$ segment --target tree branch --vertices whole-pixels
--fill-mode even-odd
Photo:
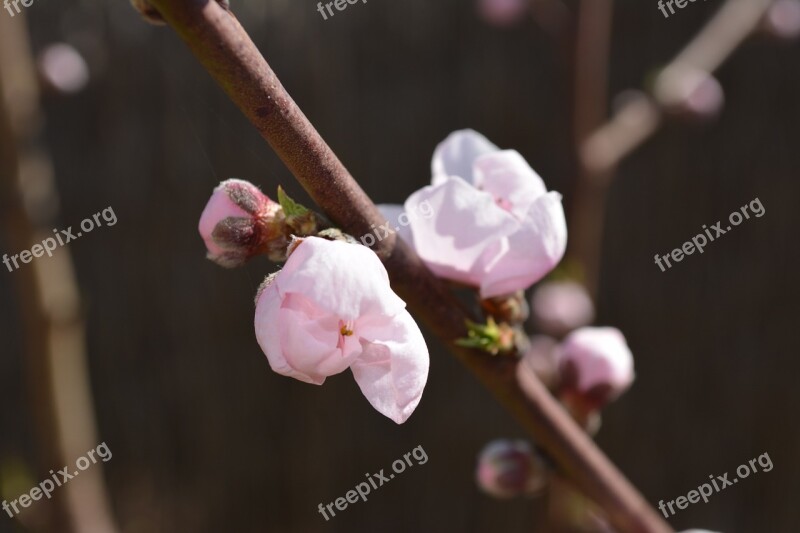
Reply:
[[[304,188],[330,219],[348,233],[356,236],[369,233],[371,226],[385,223],[377,209],[293,101],[235,17],[213,0],[151,0],[154,6],[186,43],[198,59],[273,148]],[[465,320],[469,316],[442,282],[428,271],[411,249],[393,235],[376,244],[375,250],[385,263],[394,287],[418,318],[432,331],[447,342],[452,351],[511,412],[581,490],[606,510],[613,524],[622,532],[665,532],[671,530],[553,398],[535,376],[531,376],[532,405],[521,391],[515,377],[516,362],[507,358],[492,358],[484,354],[453,346],[453,340],[465,336]]]

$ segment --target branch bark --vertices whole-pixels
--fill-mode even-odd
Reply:
[[[309,194],[331,220],[345,231],[356,236],[368,233],[371,227],[385,222],[375,206],[299,109],[235,17],[213,0],[151,0],[152,4],[189,47],[196,57],[267,141]],[[465,319],[471,318],[442,282],[430,273],[411,249],[393,235],[376,244],[375,250],[385,263],[395,289],[406,301],[417,318],[439,337],[447,342],[451,350],[519,421],[535,440],[555,461],[578,488],[604,508],[615,527],[622,532],[669,532],[670,528],[552,397],[535,375],[528,376],[530,403],[516,381],[516,362],[456,347],[452,341],[465,335]]]

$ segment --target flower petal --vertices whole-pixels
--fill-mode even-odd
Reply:
[[[405,308],[405,302],[391,290],[387,272],[375,253],[363,246],[337,241],[330,241],[316,237],[307,237],[295,248],[275,282],[282,297],[292,293],[302,294],[321,309],[343,320],[353,320],[364,315],[373,314],[393,316]]]
[[[419,403],[427,380],[429,368],[429,353],[423,336],[410,314],[404,310],[395,317],[379,319],[375,316],[371,321],[359,323],[358,328],[362,333],[363,352],[353,363],[351,367],[354,377],[364,395],[376,410],[400,424],[408,419]]]
[[[466,129],[453,132],[443,141],[437,147],[434,152],[432,162],[432,184],[436,185],[442,182],[447,176],[456,176],[460,177],[469,183],[473,183],[473,162],[481,155],[499,150],[499,148],[489,141],[486,137],[471,129]]]
[[[566,249],[567,235],[566,223],[560,194],[556,192],[549,192],[536,200],[530,208],[527,215],[520,223],[519,229],[508,236],[500,253],[485,256],[490,260],[483,268],[484,274],[481,278],[480,292],[482,298],[489,298],[525,289],[543,277],[559,263]]]
[[[394,204],[378,204],[377,206],[382,215],[390,224],[390,225],[405,242],[409,244],[413,244],[412,232],[409,226],[408,218],[402,205]]]
[[[537,174],[516,150],[505,150],[483,155],[476,159],[474,165],[474,185],[478,188],[486,191],[493,195],[500,205],[510,204],[512,212],[521,217],[525,214],[536,199],[548,192],[541,177]]]
[[[427,202],[435,216],[429,218],[415,217],[410,220],[414,246],[419,256],[436,275],[476,286],[480,283],[478,260],[487,253],[487,249],[495,247],[497,242],[515,230],[519,224],[511,213],[499,207],[489,193],[479,191],[458,177],[447,177],[438,185],[427,186],[412,194],[405,203],[406,212],[416,212],[421,202]]]

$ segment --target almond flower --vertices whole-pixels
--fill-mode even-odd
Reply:
[[[285,259],[284,254],[289,241],[282,209],[278,203],[271,200],[254,185],[246,181],[234,179],[230,179],[221,183],[214,191],[200,218],[198,230],[206,245],[209,259],[225,267],[234,267],[242,265],[245,261],[258,254],[265,253],[273,260],[278,261]]]
[[[256,298],[255,329],[258,342],[274,372],[320,386],[326,378],[350,368],[362,392],[374,408],[399,424],[404,422],[418,405],[428,376],[429,356],[425,341],[417,325],[405,308],[405,303],[391,290],[387,272],[375,253],[364,246],[314,237],[309,237],[298,241],[282,270],[265,282]]]
[[[499,149],[480,134],[471,130],[461,130],[453,133],[435,149],[432,165],[433,176],[432,184],[412,194],[404,204],[405,212],[416,212],[423,201],[431,206],[434,216],[410,218],[409,227],[412,243],[418,255],[437,276],[479,288],[482,299],[513,293],[527,288],[547,274],[561,259],[565,251],[567,234],[560,193],[548,192],[542,180],[516,151]],[[392,210],[392,206],[382,206],[384,214]]]
[[[618,329],[611,327],[586,327],[574,331],[567,336],[557,350],[557,360],[562,376],[562,401],[564,393],[573,400],[577,400],[588,409],[597,409],[622,394],[634,381],[633,358],[623,335]]]

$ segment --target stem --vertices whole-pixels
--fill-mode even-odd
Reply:
[[[372,226],[385,223],[377,209],[289,96],[236,18],[213,0],[151,0],[153,4],[186,43],[198,59],[260,132],[327,216],[345,231],[356,236],[366,234]],[[393,235],[377,244],[376,251],[385,263],[394,287],[419,319],[448,344],[452,351],[520,422],[581,490],[606,510],[612,523],[622,532],[663,532],[672,531],[560,406],[535,376],[531,377],[531,404],[519,387],[515,374],[516,362],[507,358],[490,358],[486,354],[453,346],[453,341],[466,335],[465,320],[470,317],[442,282],[431,274],[407,245]]]

